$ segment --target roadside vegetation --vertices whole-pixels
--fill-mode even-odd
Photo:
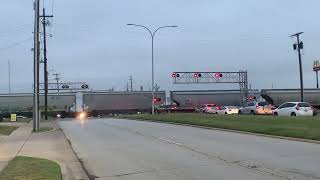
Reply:
[[[51,127],[40,127],[38,131],[33,131],[33,133],[38,133],[45,132],[53,130],[53,128]]]
[[[61,180],[61,175],[60,166],[56,163],[55,162],[43,159],[34,158],[28,157],[23,157],[19,156],[21,157],[16,157],[10,161],[0,174],[0,180],[20,180],[24,179],[29,180],[43,179],[54,180]]]
[[[17,121],[13,121],[16,123],[28,123],[33,119],[31,118],[17,118]],[[9,119],[11,118],[2,118],[0,121],[0,125],[2,121],[4,123],[11,122],[13,122]]]
[[[5,135],[8,136],[9,135],[19,127],[13,126],[1,126],[0,124],[0,133],[1,135]]]
[[[189,113],[190,114],[180,113],[174,114],[161,114],[153,116],[149,114],[132,115],[128,115],[118,116],[121,118],[138,120],[151,121],[170,122],[202,126],[235,130],[256,133],[289,137],[300,138],[314,140],[320,140],[320,116],[310,117],[281,117],[265,116],[225,115],[216,115]]]

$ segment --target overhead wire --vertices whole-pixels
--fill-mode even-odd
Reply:
[[[28,24],[26,25],[18,26],[13,28],[9,28],[3,31],[0,31],[0,35],[4,36],[5,35],[9,34],[10,33],[19,32],[23,31],[28,30],[30,29],[32,32],[32,26],[34,25],[30,24]]]
[[[18,46],[24,43],[29,41],[30,40],[31,40],[35,37],[31,37],[26,39],[25,39],[21,41],[14,43],[5,47],[0,48],[0,52],[1,51],[13,48]]]

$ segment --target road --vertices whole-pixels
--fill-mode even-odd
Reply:
[[[315,144],[263,137],[222,131],[175,125],[139,121],[107,119],[99,119],[63,121],[59,123],[77,154],[90,174],[95,176],[97,180],[219,180],[283,180],[287,179],[307,180],[320,179],[320,144]]]

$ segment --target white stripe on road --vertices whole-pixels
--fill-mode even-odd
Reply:
[[[170,140],[163,138],[156,138],[162,141],[164,141],[168,143],[173,144],[180,146],[183,146],[183,144]]]

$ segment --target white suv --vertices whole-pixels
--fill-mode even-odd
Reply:
[[[305,102],[286,102],[278,107],[278,108],[273,111],[273,115],[276,116],[313,116],[313,110],[310,104]]]

